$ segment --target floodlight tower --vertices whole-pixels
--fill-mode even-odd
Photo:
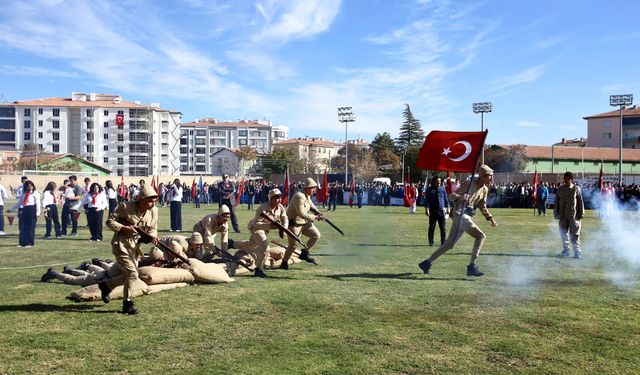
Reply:
[[[344,122],[345,126],[345,187],[348,183],[348,143],[347,130],[347,126],[349,122],[356,122],[356,117],[353,112],[352,107],[340,107],[336,110],[338,110],[338,114],[339,122]]]
[[[476,113],[480,113],[481,115],[481,131],[484,131],[483,120],[484,113],[488,113],[492,112],[492,103],[490,102],[476,102],[478,103],[473,103],[473,112]],[[481,154],[481,162],[484,166],[484,146],[483,146]]]
[[[618,179],[619,184],[622,184],[622,179],[623,147],[623,111],[625,108],[625,106],[631,105],[633,102],[633,94],[625,94],[621,95],[610,95],[610,106],[619,106],[620,119],[619,128],[619,181]]]

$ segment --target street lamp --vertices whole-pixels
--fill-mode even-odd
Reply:
[[[619,138],[619,184],[622,184],[622,169],[623,157],[622,153],[623,145],[623,110],[627,105],[631,105],[633,101],[633,94],[624,94],[622,95],[610,95],[610,106],[619,106],[620,116],[619,133],[620,131]]]
[[[339,122],[344,122],[345,126],[345,185],[349,184],[348,183],[348,145],[347,130],[347,126],[349,122],[355,122],[356,117],[353,113],[352,107],[340,107],[336,110],[338,110],[338,114]]]
[[[480,102],[476,103],[473,103],[473,112],[476,113],[480,113],[481,115],[481,131],[484,131],[483,120],[484,113],[487,113],[492,112],[492,103],[490,102]],[[484,166],[484,147],[482,149],[481,158],[481,162]]]

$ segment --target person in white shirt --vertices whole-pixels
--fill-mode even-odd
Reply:
[[[55,230],[55,238],[61,238],[61,226],[60,224],[57,205],[59,202],[57,195],[57,184],[51,180],[47,185],[42,195],[42,205],[46,221],[45,226],[46,230],[44,238],[51,239],[51,235],[52,223]]]
[[[88,224],[91,235],[90,241],[102,241],[103,237],[102,233],[103,223],[102,224],[104,210],[108,208],[108,200],[101,185],[97,183],[92,183],[89,188],[89,192],[86,194],[81,202],[81,206],[85,206],[87,209]]]
[[[179,179],[175,179],[172,186],[169,190],[170,210],[170,230],[178,232],[182,230],[181,204],[183,195],[183,191],[182,186]]]
[[[4,204],[8,198],[7,193],[5,188],[1,183],[0,186],[0,235],[5,235],[4,228]]]
[[[31,247],[35,245],[35,230],[37,218],[40,214],[41,208],[41,202],[40,193],[37,192],[34,183],[27,179],[23,185],[23,193],[19,196],[18,201],[8,212],[12,212],[19,208],[20,215],[19,220],[19,243],[18,247]]]
[[[117,193],[115,189],[111,180],[106,180],[105,185],[105,192],[108,202],[109,210],[109,214],[110,214],[114,213],[117,206],[118,205],[117,200]]]

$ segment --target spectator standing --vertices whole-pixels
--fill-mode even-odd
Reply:
[[[8,211],[13,211],[20,208],[19,235],[19,243],[18,247],[31,247],[35,245],[35,230],[37,218],[40,214],[41,208],[41,197],[32,181],[26,180],[23,186],[23,193],[18,198],[18,202]]]
[[[566,257],[570,256],[569,248],[570,242],[573,247],[575,258],[581,258],[581,248],[579,239],[581,226],[581,220],[584,215],[584,205],[581,188],[572,182],[574,178],[572,172],[566,172],[563,176],[563,184],[557,189],[554,206],[554,216],[559,222],[559,227],[563,249],[559,256]]]
[[[0,236],[6,234],[4,230],[4,205],[6,201],[8,198],[7,193],[5,188],[1,183],[0,185]]]
[[[428,236],[429,247],[434,245],[434,236],[436,223],[438,224],[440,235],[440,245],[442,246],[446,239],[446,216],[449,212],[449,202],[447,194],[440,177],[434,176],[431,184],[424,193],[426,198],[425,213],[429,217]]]
[[[57,186],[55,182],[51,181],[47,185],[42,196],[42,206],[45,213],[45,225],[46,231],[44,237],[46,240],[51,238],[52,223],[55,231],[55,238],[61,238],[61,227],[59,219],[57,204],[58,204],[57,193]]]

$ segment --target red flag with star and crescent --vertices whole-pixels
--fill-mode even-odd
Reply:
[[[485,142],[487,131],[480,132],[431,131],[426,137],[418,156],[417,166],[425,170],[440,171],[469,172],[473,172]]]

